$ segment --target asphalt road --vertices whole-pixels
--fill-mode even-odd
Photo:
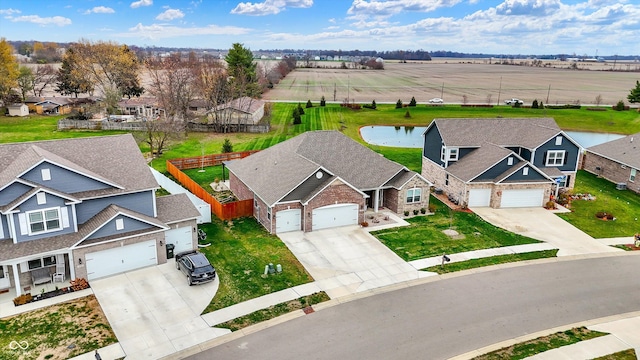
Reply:
[[[640,310],[640,256],[631,255],[544,263],[485,272],[427,283],[334,306],[266,329],[218,346],[188,358],[192,360],[223,359],[445,359],[509,339],[552,328],[603,317]]]

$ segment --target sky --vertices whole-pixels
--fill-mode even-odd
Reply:
[[[0,36],[10,40],[26,40],[70,42],[86,39],[92,41],[111,41],[122,44],[145,46],[187,47],[207,49],[229,49],[233,43],[240,43],[254,51],[272,49],[384,50],[440,50],[470,53],[525,55],[562,54],[585,56],[640,55],[640,0],[260,0],[256,1],[216,0],[0,0]]]

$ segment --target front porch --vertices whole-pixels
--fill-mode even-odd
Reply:
[[[43,300],[34,301],[23,305],[17,306],[14,305],[13,301],[18,295],[14,287],[6,289],[0,294],[0,318],[2,318],[20,313],[29,311],[83,296],[89,295],[84,291],[73,292]],[[36,295],[64,288],[70,286],[70,281],[67,279],[62,282],[39,284],[41,285],[27,285],[22,288],[23,294],[30,294],[35,297]]]

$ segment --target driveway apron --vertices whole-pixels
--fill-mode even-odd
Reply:
[[[418,271],[382,244],[374,237],[358,226],[347,226],[304,233],[300,231],[283,233],[278,235],[319,285],[332,298],[364,291],[388,285],[415,279],[433,274]]]
[[[218,278],[213,282],[196,286],[188,286],[186,279],[180,271],[176,270],[174,260],[169,259],[167,263],[122,274],[92,281],[91,286],[128,359],[156,359],[211,339],[228,332],[228,330],[210,328],[200,315],[214,295],[218,286]]]
[[[559,217],[552,212],[543,208],[520,208],[498,209],[484,207],[471,209],[487,222],[512,232],[546,242],[559,249],[558,256],[565,256],[622,251],[623,250],[604,245]]]

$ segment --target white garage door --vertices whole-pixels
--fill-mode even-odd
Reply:
[[[312,225],[312,230],[318,230],[327,228],[358,224],[358,204],[338,204],[336,205],[326,206],[314,209],[312,213],[313,224]]]
[[[167,244],[171,244],[175,245],[174,252],[175,254],[186,251],[193,250],[192,229],[191,227],[182,227],[175,229],[169,230],[165,232],[165,240]]]
[[[488,207],[490,204],[491,193],[491,189],[470,189],[468,207]]]
[[[86,254],[85,259],[86,263],[88,280],[104,277],[136,269],[157,264],[156,245],[155,239],[143,242],[124,246],[105,250]]]
[[[543,206],[543,201],[544,189],[522,189],[518,190],[504,190],[502,194],[501,207],[505,208],[514,207],[539,207]]]
[[[280,233],[292,231],[296,231],[301,230],[301,209],[290,209],[276,212],[276,233]]]

